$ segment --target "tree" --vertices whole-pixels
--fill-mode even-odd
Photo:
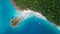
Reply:
[[[58,25],[60,25],[60,0],[14,0],[18,6],[20,6],[21,9],[27,9],[27,8],[41,13],[50,21]]]

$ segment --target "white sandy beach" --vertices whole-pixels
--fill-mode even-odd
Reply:
[[[44,16],[40,13],[33,11],[29,9],[27,10],[23,10],[18,7],[14,1],[15,0],[12,0],[13,5],[14,5],[18,12],[22,12],[20,13],[25,17],[27,15],[31,14],[39,17],[43,19],[48,20],[44,17],[46,16]],[[56,27],[60,30],[60,26]]]

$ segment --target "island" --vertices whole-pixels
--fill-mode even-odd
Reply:
[[[16,4],[16,5],[22,9],[23,10],[27,9],[27,8],[34,11],[44,14],[42,15],[44,16],[51,22],[55,24],[60,26],[60,1],[58,0],[13,0]]]
[[[21,19],[19,18],[13,18],[11,21],[11,25],[13,26],[17,26]]]

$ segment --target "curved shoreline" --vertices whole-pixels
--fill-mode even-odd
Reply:
[[[15,7],[18,11],[20,11],[25,14],[30,12],[29,11],[31,12],[29,13],[33,13],[35,12],[28,9],[29,10],[23,10],[18,6],[16,4],[14,1],[15,0],[12,0],[12,2]],[[46,19],[45,16],[44,16],[40,13],[38,14],[38,12],[35,13],[37,14],[41,17],[44,17],[42,18]],[[57,26],[58,26],[58,25],[57,24]],[[41,15],[42,15],[42,16],[41,16]]]
[[[23,10],[18,6],[16,4],[14,1],[15,0],[12,0],[12,3],[16,9],[22,13],[24,13],[25,14],[30,12],[31,13],[35,13],[40,16],[45,18],[45,16],[44,16],[40,13],[33,11],[29,9]]]
[[[15,8],[20,11],[24,11],[18,6],[17,6],[15,2],[13,1],[15,0],[11,0],[12,3]]]

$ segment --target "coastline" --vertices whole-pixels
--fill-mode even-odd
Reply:
[[[14,1],[15,0],[12,0],[12,4],[14,5],[16,9],[25,15],[27,15],[29,13],[35,13],[35,14],[40,16],[38,17],[42,17],[42,18],[47,20],[45,16],[44,16],[40,13],[33,11],[29,9],[25,10],[23,10],[18,6],[16,4]],[[54,23],[53,22],[53,24],[54,24]],[[57,26],[58,26],[58,25],[57,24]]]
[[[24,11],[18,6],[17,6],[14,0],[11,0],[12,3],[15,8],[19,11]]]
[[[16,4],[14,1],[15,0],[12,0],[12,3],[18,11],[22,11],[20,12],[26,14],[31,13],[35,13],[41,17],[43,17],[45,20],[45,16],[44,16],[40,13],[33,11],[29,9],[23,10],[18,6]]]

